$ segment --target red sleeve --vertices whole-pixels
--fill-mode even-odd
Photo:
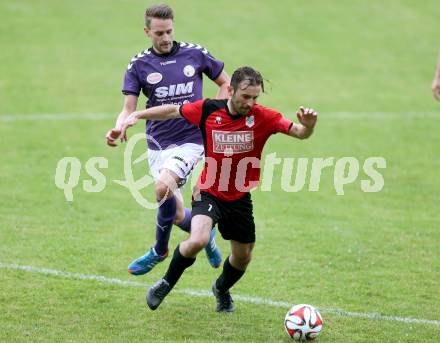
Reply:
[[[293,123],[292,121],[283,117],[282,116],[280,113],[277,121],[275,118],[274,123],[274,133],[278,133],[278,132],[286,134],[288,133]]]
[[[201,99],[192,103],[189,103],[181,105],[179,109],[180,114],[190,123],[198,126],[200,122],[202,114],[202,110],[203,104],[205,100]]]
[[[278,132],[287,134],[290,128],[293,123],[292,121],[283,117],[278,111],[259,105],[259,106],[265,115],[266,119],[266,121],[268,124],[268,129],[271,134],[273,134],[278,133]]]

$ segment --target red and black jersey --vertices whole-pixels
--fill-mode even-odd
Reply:
[[[239,199],[258,184],[260,176],[260,163],[262,150],[268,138],[278,132],[287,133],[292,125],[291,121],[282,117],[281,113],[258,104],[254,105],[248,115],[232,115],[229,111],[226,100],[218,100],[204,99],[191,103],[185,104],[180,107],[180,114],[189,122],[200,127],[205,149],[205,165],[198,181],[199,190],[205,191],[224,201],[231,201]]]

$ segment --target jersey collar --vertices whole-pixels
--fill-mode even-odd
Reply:
[[[172,56],[177,53],[180,47],[180,45],[178,42],[174,41],[173,42],[173,46],[170,52],[165,54],[159,54],[152,48],[154,47],[150,47],[149,50],[152,54],[158,57],[165,58]]]

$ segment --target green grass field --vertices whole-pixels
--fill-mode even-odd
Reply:
[[[291,119],[298,105],[312,106],[321,113],[315,135],[308,141],[295,141],[278,134],[265,148],[265,154],[276,152],[280,157],[336,158],[351,156],[362,162],[370,156],[383,156],[388,168],[380,170],[386,183],[381,193],[363,193],[359,183],[366,177],[362,170],[357,181],[344,187],[345,195],[337,196],[333,184],[334,167],[323,170],[319,192],[284,193],[280,186],[281,169],[276,169],[272,192],[253,192],[257,230],[257,242],[252,262],[246,275],[231,293],[277,303],[261,305],[239,297],[236,301],[237,311],[231,315],[216,314],[214,297],[190,295],[191,290],[203,296],[220,271],[211,269],[202,254],[157,311],[147,309],[144,298],[147,286],[162,276],[170,259],[142,278],[126,274],[127,263],[144,253],[154,239],[155,212],[141,208],[126,189],[111,181],[123,179],[123,148],[111,149],[104,144],[104,133],[111,127],[122,105],[121,82],[129,58],[149,46],[143,34],[143,11],[150,3],[138,1],[63,1],[21,0],[0,3],[0,126],[2,161],[0,168],[0,341],[237,342],[289,342],[283,328],[283,318],[289,307],[282,304],[309,303],[322,309],[325,325],[318,342],[440,342],[440,272],[439,155],[440,105],[432,98],[430,87],[439,50],[440,6],[436,0],[347,1],[218,1],[169,1],[176,11],[176,40],[200,43],[225,62],[228,73],[245,63],[259,69],[270,82],[259,102],[278,109]],[[63,192],[54,185],[56,163],[65,156],[76,156],[82,163],[80,183],[73,191],[74,202],[66,202]],[[108,183],[101,193],[86,193],[81,182],[90,178],[83,167],[93,155],[108,158],[108,168],[102,170]],[[169,246],[173,247],[186,236],[176,228]],[[206,81],[205,96],[214,96],[215,87]],[[113,279],[146,284],[140,287],[108,280]],[[228,253],[228,243],[217,238],[224,255]],[[137,179],[146,171],[142,166],[135,166]],[[152,186],[143,192],[152,201]],[[104,114],[93,121],[85,114]],[[86,276],[102,276],[108,279],[94,280]],[[143,132],[141,124],[131,132]],[[44,114],[60,115],[45,120]],[[189,205],[189,188],[184,195]],[[137,156],[144,151],[139,143]]]

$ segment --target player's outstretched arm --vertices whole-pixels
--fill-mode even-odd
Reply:
[[[138,97],[134,95],[126,95],[124,98],[124,102],[122,110],[119,115],[117,119],[115,127],[109,130],[106,135],[107,144],[113,147],[117,146],[115,141],[119,138],[121,131],[121,126],[124,121],[130,114],[136,110],[138,99]]]
[[[129,115],[121,125],[121,131],[120,136],[123,140],[127,140],[126,132],[129,127],[133,126],[141,119],[162,121],[177,118],[181,118],[178,105],[164,105],[152,107],[148,109],[134,112]]]
[[[305,139],[311,136],[315,127],[317,120],[318,113],[314,109],[310,108],[304,108],[302,105],[296,113],[299,123],[293,123],[288,133],[291,136],[300,139]]]

